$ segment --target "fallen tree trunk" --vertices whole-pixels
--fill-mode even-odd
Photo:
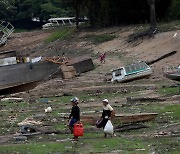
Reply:
[[[127,102],[161,102],[166,101],[166,99],[156,98],[151,98],[145,97],[147,98],[143,97],[136,98],[132,97],[127,97],[126,100],[127,98]]]
[[[171,56],[177,53],[177,51],[174,51],[170,52],[156,59],[152,60],[148,62],[145,62],[149,65],[151,65],[161,60]]]

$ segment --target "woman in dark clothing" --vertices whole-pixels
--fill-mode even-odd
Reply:
[[[107,122],[109,121],[107,120],[111,120],[112,116],[114,115],[114,111],[112,107],[109,105],[109,101],[106,99],[104,99],[103,102],[103,112],[101,118],[97,124],[96,123],[97,128],[103,128],[104,130],[104,126],[105,127]],[[105,138],[107,135],[108,134],[105,134]]]
[[[71,131],[72,134],[74,129],[74,124],[79,122],[80,120],[80,109],[77,105],[79,100],[77,97],[75,97],[72,99],[71,100],[72,107],[71,112],[69,116],[69,128]],[[74,136],[74,139],[77,139],[79,137]]]

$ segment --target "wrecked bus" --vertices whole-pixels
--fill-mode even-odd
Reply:
[[[132,80],[138,79],[140,78],[149,77],[152,73],[152,69],[144,62],[140,62],[133,64],[123,67],[121,67],[117,69],[112,70],[112,77],[111,81],[112,83],[121,82],[126,82]]]

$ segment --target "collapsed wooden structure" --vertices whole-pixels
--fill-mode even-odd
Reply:
[[[86,56],[75,57],[77,58],[71,58],[71,59],[66,57],[62,57],[50,58],[52,57],[48,58],[45,58],[46,61],[53,62],[53,63],[61,65],[62,71],[65,71],[72,70],[72,66],[74,68],[77,74],[85,73],[86,72],[90,71],[94,69],[94,65],[92,60],[90,56],[88,55],[84,55]]]

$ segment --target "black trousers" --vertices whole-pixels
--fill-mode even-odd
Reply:
[[[100,122],[96,124],[97,128],[103,128],[103,130],[106,125],[108,121],[108,119],[102,119],[102,121],[100,121]]]

